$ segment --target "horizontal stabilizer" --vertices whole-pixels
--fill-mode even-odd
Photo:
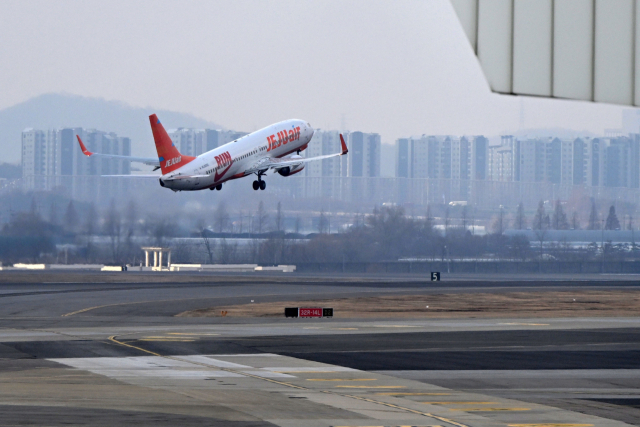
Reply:
[[[91,157],[96,156],[94,157],[110,158],[142,163],[147,165],[160,167],[160,163],[158,159],[153,158],[149,158],[128,156],[96,153],[89,151],[86,147],[79,135],[76,135],[82,152],[85,156]]]

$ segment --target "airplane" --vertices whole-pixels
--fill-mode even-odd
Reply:
[[[308,162],[346,155],[348,150],[342,134],[340,136],[342,152],[309,158],[300,157],[300,152],[306,149],[314,134],[314,130],[308,122],[296,119],[286,120],[266,127],[195,157],[180,154],[155,113],[149,117],[158,156],[158,159],[95,153],[88,150],[78,134],[77,137],[82,153],[89,157],[115,158],[155,166],[154,170],[161,169],[162,175],[125,175],[129,177],[158,178],[161,186],[175,191],[194,191],[206,189],[221,190],[224,182],[255,174],[257,178],[253,183],[253,190],[265,190],[267,184],[262,178],[270,169],[285,177],[293,175],[302,171]]]

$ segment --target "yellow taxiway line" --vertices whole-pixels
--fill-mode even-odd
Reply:
[[[229,368],[222,368],[213,366],[198,362],[188,361],[190,363],[229,372],[275,384],[304,391],[317,392],[350,398],[400,410],[438,420],[459,427],[471,427],[465,424],[437,415],[373,399],[360,396],[341,393],[331,390],[314,390],[307,387],[297,385],[240,371]],[[164,356],[152,351],[117,340],[115,336],[110,336],[109,341],[115,344],[133,348],[145,353],[160,357],[184,362],[185,361],[177,357],[169,356]],[[389,386],[385,388],[398,388],[404,386]]]

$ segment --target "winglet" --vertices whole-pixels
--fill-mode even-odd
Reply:
[[[93,155],[93,153],[87,150],[86,146],[84,144],[79,135],[76,135],[82,151],[84,155],[89,156]]]
[[[340,134],[340,137],[342,149],[342,155],[346,155],[348,152],[348,150],[342,134]]]

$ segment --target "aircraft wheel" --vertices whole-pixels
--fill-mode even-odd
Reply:
[[[254,190],[258,190],[260,187],[260,183],[256,180],[254,181],[253,182],[253,188]]]
[[[261,190],[265,190],[266,188],[266,182],[264,181],[260,181],[259,184]]]
[[[222,188],[222,184],[218,184],[216,187],[216,190],[220,191]]]

